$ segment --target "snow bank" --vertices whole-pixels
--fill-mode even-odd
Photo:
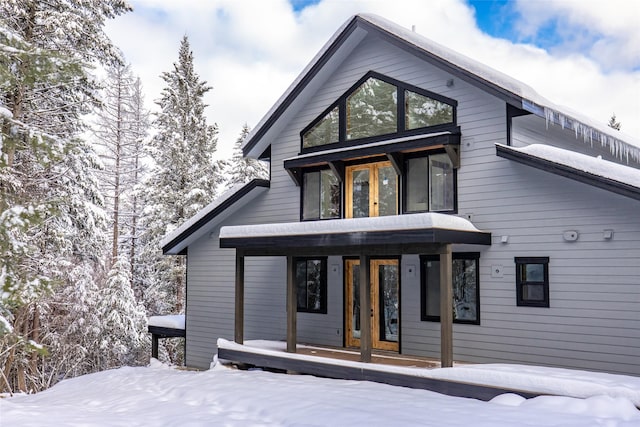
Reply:
[[[537,398],[521,402],[516,406],[481,401],[447,396],[431,392],[368,382],[324,379],[306,375],[287,375],[256,371],[241,371],[219,366],[212,370],[200,372],[178,370],[155,362],[150,367],[122,368],[65,380],[48,390],[34,395],[23,395],[0,399],[1,425],[27,427],[44,425],[67,426],[199,426],[222,425],[231,427],[260,426],[402,426],[447,427],[472,425],[476,427],[537,427],[552,426],[575,427],[631,427],[640,425],[640,413],[634,412],[621,401],[599,398],[583,401],[554,397]]]

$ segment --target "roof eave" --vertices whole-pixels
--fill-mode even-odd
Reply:
[[[596,175],[573,167],[514,150],[500,144],[496,144],[496,155],[503,158],[510,160],[541,170],[577,181],[627,197],[640,201],[640,188],[618,181],[605,177]]]

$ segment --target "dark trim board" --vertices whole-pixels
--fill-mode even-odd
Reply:
[[[218,353],[219,359],[271,369],[277,369],[335,379],[368,381],[411,388],[428,390],[451,396],[478,399],[488,401],[499,395],[507,393],[516,393],[525,398],[532,398],[542,394],[526,391],[509,389],[423,377],[372,369],[354,367],[308,360],[301,360],[278,356],[257,354],[238,350],[219,348]]]
[[[179,329],[162,327],[149,325],[148,328],[148,332],[152,334],[152,358],[158,358],[158,340],[163,338],[186,337],[186,333],[185,329]],[[186,339],[185,341],[185,352],[186,350]]]

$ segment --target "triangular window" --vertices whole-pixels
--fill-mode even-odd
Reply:
[[[303,134],[303,147],[306,148],[329,144],[335,143],[339,142],[339,112],[338,105],[322,118],[311,128]]]

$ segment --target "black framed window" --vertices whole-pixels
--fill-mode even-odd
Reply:
[[[516,271],[516,284],[517,306],[550,307],[549,296],[549,257],[515,257]]]
[[[301,312],[320,313],[327,314],[327,257],[324,258],[299,258],[295,259],[296,271],[297,301],[297,311]]]
[[[302,220],[307,220],[330,219],[340,218],[341,190],[340,182],[330,169],[324,169],[304,173],[302,192]]]
[[[480,324],[480,312],[479,253],[454,253],[452,263],[453,295],[452,306],[454,323]],[[440,261],[438,255],[423,255],[421,259],[421,320],[426,321],[440,321]]]
[[[301,132],[301,152],[306,153],[346,146],[353,146],[385,139],[391,135],[398,136],[418,135],[424,133],[426,128],[430,131],[446,130],[455,128],[457,119],[457,101],[418,87],[396,80],[373,71],[369,71],[306,127]]]
[[[425,156],[408,158],[405,162],[404,189],[404,212],[408,213],[427,212],[454,212],[456,208],[456,174],[449,156],[445,153],[438,153]]]

